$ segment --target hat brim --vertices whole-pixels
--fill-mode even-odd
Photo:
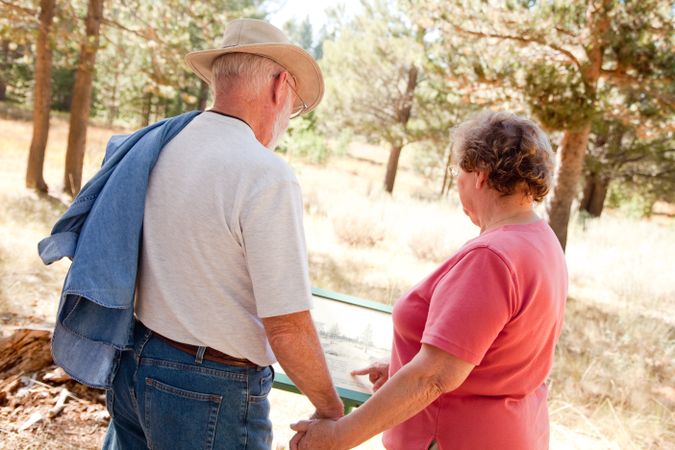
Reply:
[[[286,69],[295,79],[297,92],[307,106],[303,114],[310,112],[318,106],[324,94],[324,86],[322,73],[318,65],[310,54],[298,46],[282,43],[269,43],[267,44],[248,44],[222,48],[190,52],[185,57],[185,61],[195,74],[210,85],[212,81],[212,63],[219,56],[230,53],[246,53],[258,55],[271,59]]]

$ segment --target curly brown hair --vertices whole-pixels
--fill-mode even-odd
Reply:
[[[479,170],[487,172],[487,185],[504,195],[510,195],[518,191],[531,196],[536,203],[542,201],[549,191],[553,176],[553,153],[547,135],[532,121],[508,112],[483,111],[457,126],[453,133],[453,151],[456,163],[466,172]]]

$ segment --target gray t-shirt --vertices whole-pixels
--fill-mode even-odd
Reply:
[[[136,316],[149,328],[176,341],[211,347],[235,357],[246,358],[262,366],[274,363],[276,359],[266,338],[261,318],[288,314],[310,309],[312,305],[303,226],[303,206],[299,184],[286,162],[259,143],[251,129],[242,121],[207,111],[196,117],[163,149],[151,175],[146,201],[136,304]]]

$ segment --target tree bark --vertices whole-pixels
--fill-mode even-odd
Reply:
[[[6,99],[6,94],[7,86],[5,80],[0,77],[0,101],[5,101]]]
[[[153,97],[151,92],[147,92],[144,100],[142,112],[142,116],[141,127],[144,127],[148,126],[150,122],[150,118],[152,110],[152,97]]]
[[[385,178],[384,187],[386,192],[391,194],[393,191],[400,156],[402,148],[402,144],[392,144],[390,151]]]
[[[204,81],[200,79],[200,86],[198,102],[198,109],[202,111],[206,110],[209,93],[209,88],[208,84]]]
[[[85,24],[86,30],[85,37],[81,45],[79,62],[74,84],[71,108],[69,132],[65,166],[64,183],[64,192],[73,197],[80,191],[82,180],[82,170],[86,143],[87,127],[90,113],[93,77],[96,55],[99,44],[99,35],[103,12],[103,0],[89,0],[87,15]]]
[[[27,188],[46,193],[48,188],[43,176],[44,160],[49,131],[50,111],[52,84],[52,58],[51,31],[55,9],[55,0],[40,0],[39,29],[36,46],[35,74],[32,140],[30,146],[25,183]]]
[[[447,195],[454,182],[453,178],[450,173],[450,169],[452,162],[452,150],[450,147],[448,150],[448,154],[445,165],[444,170],[444,175],[442,185],[441,193],[441,197]]]
[[[119,72],[116,70],[113,79],[113,83],[110,102],[110,105],[108,109],[108,113],[107,122],[109,127],[113,126],[118,113],[117,96],[118,89],[119,83]]]
[[[9,40],[3,38],[0,42],[0,49],[2,53],[2,61],[0,64],[0,101],[6,101],[7,81],[4,77],[5,70],[9,65]]]
[[[579,124],[575,129],[566,129],[557,153],[557,164],[553,191],[547,203],[548,222],[558,238],[564,250],[566,246],[567,230],[570,214],[571,205],[577,193],[577,185],[580,179],[591,127],[590,119],[583,124]],[[584,46],[589,62],[581,67],[581,73],[586,89],[586,93],[595,100],[598,80],[601,72],[604,50],[606,46],[605,35],[611,24],[609,14],[612,4],[611,0],[602,0],[598,6],[593,2],[589,2],[586,14],[588,22],[588,34],[590,41]]]
[[[588,213],[593,217],[600,217],[604,208],[604,204],[608,191],[610,181],[609,177],[603,176],[595,172],[587,174],[585,181],[585,185],[582,198],[579,209]]]
[[[53,364],[51,352],[51,332],[46,330],[24,329],[18,329],[10,336],[0,340],[0,380],[16,374],[36,371]]]
[[[397,110],[397,122],[404,130],[410,118],[414,99],[414,92],[417,84],[418,74],[418,69],[413,63],[408,70],[408,78],[405,92],[401,98]],[[391,148],[384,182],[385,192],[392,193],[396,176],[400,154],[404,144],[402,142],[391,144]]]
[[[563,135],[562,140],[558,148],[554,187],[546,206],[549,224],[555,233],[564,250],[566,246],[568,224],[570,215],[571,205],[577,193],[577,185],[582,173],[584,159],[591,127],[588,125],[579,130],[566,130]]]

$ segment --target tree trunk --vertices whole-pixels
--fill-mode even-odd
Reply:
[[[46,330],[26,329],[18,329],[10,336],[0,340],[0,380],[15,374],[36,371],[53,364],[51,352],[51,332]]]
[[[79,62],[74,84],[71,108],[68,144],[66,155],[64,182],[64,191],[72,197],[78,193],[81,187],[82,177],[82,171],[86,141],[87,128],[90,112],[93,76],[96,56],[99,44],[99,35],[103,12],[103,0],[89,0],[86,22],[86,34],[81,45]]]
[[[418,73],[417,67],[414,64],[409,67],[406,90],[401,99],[397,112],[397,121],[404,130],[410,118],[414,99],[414,91],[417,85]],[[386,172],[384,186],[387,193],[392,193],[396,176],[400,154],[403,147],[403,143],[399,142],[391,145],[391,148]]]
[[[452,162],[452,148],[448,148],[448,155],[444,169],[444,175],[442,185],[441,193],[441,197],[447,195],[454,182],[453,178],[450,173],[450,169]]]
[[[3,77],[5,70],[9,65],[9,41],[5,39],[0,41],[0,47],[3,55],[2,59],[2,63],[0,63],[0,101],[6,101],[7,81]]]
[[[566,246],[567,230],[570,214],[571,205],[577,193],[577,186],[581,176],[591,127],[590,122],[580,125],[574,129],[565,130],[562,140],[557,153],[557,164],[553,191],[546,206],[549,224],[554,231],[564,250]],[[581,67],[581,73],[586,89],[586,94],[596,102],[596,92],[598,80],[601,75],[604,50],[607,44],[605,35],[611,24],[609,13],[613,2],[609,0],[602,0],[599,6],[594,2],[588,2],[586,17],[589,22],[587,32],[589,40],[584,46],[589,62]]]
[[[585,185],[582,198],[579,209],[585,211],[593,217],[600,217],[604,207],[604,203],[607,195],[610,179],[595,172],[587,174],[585,181]]]
[[[208,85],[205,81],[201,80],[198,101],[198,109],[202,111],[206,110],[209,93],[209,87]]]
[[[593,179],[596,174],[592,173],[588,173],[585,177],[584,187],[582,193],[582,197],[579,204],[579,211],[588,211],[589,206],[591,198],[593,195],[593,191],[595,183]]]
[[[113,82],[112,90],[111,94],[110,105],[108,109],[108,113],[107,122],[109,127],[113,126],[118,113],[117,99],[117,95],[119,83],[119,72],[115,71]]]
[[[39,19],[39,29],[36,46],[33,121],[33,130],[30,148],[25,182],[27,188],[47,193],[48,187],[43,176],[44,160],[49,131],[50,111],[52,84],[52,62],[51,31],[55,8],[55,0],[41,0]]]
[[[141,126],[144,127],[148,126],[150,123],[150,118],[152,110],[152,93],[147,91],[146,95],[145,100],[143,104],[142,117]]]
[[[393,191],[394,184],[397,172],[398,164],[402,148],[402,144],[392,144],[390,151],[385,178],[385,184],[384,182],[385,191],[391,194]]]
[[[548,217],[548,222],[558,238],[564,250],[566,246],[567,230],[570,215],[571,205],[577,194],[578,181],[581,177],[585,153],[587,147],[590,130],[590,124],[578,130],[565,130],[562,139],[557,151],[557,163],[553,190],[546,206],[546,210]]]

